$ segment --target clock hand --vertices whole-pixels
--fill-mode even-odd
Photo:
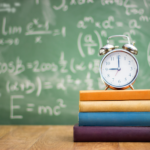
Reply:
[[[118,71],[120,68],[120,58],[118,54]]]
[[[118,68],[109,68],[109,70],[118,70]]]
[[[118,69],[115,75],[116,76],[119,70]]]

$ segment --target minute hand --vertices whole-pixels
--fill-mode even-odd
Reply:
[[[118,68],[109,68],[109,70],[118,70]]]
[[[120,58],[118,54],[118,69],[120,69]]]

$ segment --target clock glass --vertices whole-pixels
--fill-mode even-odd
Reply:
[[[132,84],[136,78],[138,73],[138,63],[136,59],[133,54],[130,53],[124,50],[116,50],[112,52],[110,52],[106,54],[101,62],[100,67],[100,71],[102,79],[106,82],[106,84],[110,85],[117,88],[121,88],[126,86]]]

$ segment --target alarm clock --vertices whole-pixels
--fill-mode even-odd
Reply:
[[[108,37],[106,45],[100,49],[99,54],[100,55],[104,55],[100,63],[99,69],[101,78],[104,83],[106,86],[105,90],[107,90],[109,88],[117,90],[121,90],[126,89],[130,87],[133,91],[133,85],[138,75],[139,69],[139,65],[137,60],[135,56],[133,56],[138,54],[138,50],[137,49],[134,45],[134,43],[131,44],[130,41],[129,37],[124,35],[114,35],[109,37]],[[122,37],[127,38],[128,42],[128,43],[123,45],[121,50],[120,48],[119,50],[119,46],[114,46],[110,44],[109,43],[109,39],[115,37]]]

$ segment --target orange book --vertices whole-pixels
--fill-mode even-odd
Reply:
[[[80,91],[80,101],[88,101],[105,100],[150,100],[150,90],[148,89],[144,89],[146,90],[106,90],[108,91],[104,90],[92,90]]]

